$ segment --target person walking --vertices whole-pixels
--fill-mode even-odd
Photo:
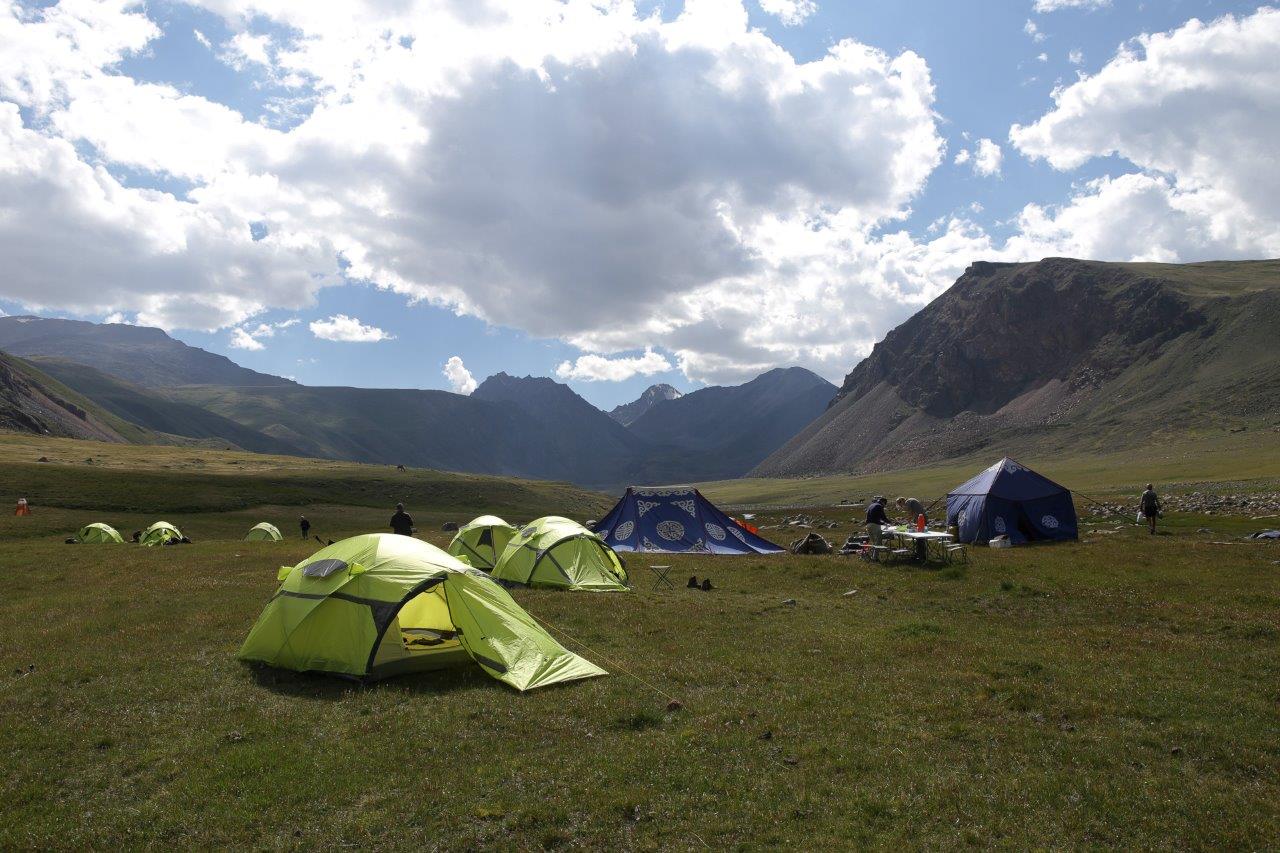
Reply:
[[[395,512],[390,521],[390,526],[394,533],[405,536],[412,536],[413,532],[413,521],[410,515],[404,511],[404,505],[401,503],[397,503]]]
[[[1149,534],[1154,535],[1156,531],[1156,521],[1162,512],[1159,499],[1152,484],[1148,483],[1140,499],[1140,512],[1149,525]]]
[[[309,531],[311,526],[309,520],[304,516],[300,516],[299,524],[301,532],[301,538],[304,540],[308,539],[309,535]]]

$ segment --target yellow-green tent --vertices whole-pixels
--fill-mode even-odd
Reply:
[[[271,524],[266,522],[262,522],[252,527],[245,537],[245,541],[282,541],[282,537],[278,528]]]
[[[74,539],[80,543],[92,544],[107,543],[123,543],[123,537],[112,527],[104,523],[91,523],[81,528]]]
[[[485,571],[491,571],[511,538],[516,534],[516,528],[498,517],[490,515],[482,515],[460,528],[448,547],[448,553],[456,557],[465,557],[470,564]]]
[[[497,582],[424,541],[392,534],[368,534],[347,539],[326,547],[294,567],[281,568],[282,583],[248,635],[238,655],[240,659],[298,671],[315,671],[368,680],[473,661],[490,675],[522,691],[559,682],[608,674],[602,669],[562,647],[525,612]]]
[[[533,586],[595,591],[624,591],[628,589],[626,571],[619,557],[599,536],[577,523],[563,517],[548,516],[534,521],[519,530],[503,551],[491,575],[496,579]]]
[[[145,546],[161,546],[170,541],[175,541],[183,538],[181,532],[173,525],[164,521],[157,521],[144,530],[138,542]]]

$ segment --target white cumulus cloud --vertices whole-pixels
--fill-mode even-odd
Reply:
[[[265,345],[244,328],[236,327],[231,330],[229,343],[229,347],[251,351],[259,351],[264,349]]]
[[[565,380],[596,381],[623,381],[638,375],[648,376],[673,370],[671,363],[662,355],[647,348],[642,355],[634,357],[623,357],[609,358],[593,354],[584,355],[573,361],[563,361],[556,369],[556,376]]]
[[[377,327],[365,324],[355,318],[340,313],[327,319],[310,322],[309,327],[313,335],[317,338],[330,341],[369,343],[393,339],[394,336]]]
[[[1003,156],[1002,148],[991,139],[983,138],[978,141],[973,158],[973,168],[976,174],[983,176],[994,176],[1000,174]]]
[[[466,367],[461,357],[456,355],[450,357],[443,367],[442,374],[448,381],[452,391],[459,394],[468,395],[474,391],[478,384],[471,373]]]
[[[1264,8],[1247,17],[1227,16],[1207,24],[1194,19],[1172,32],[1140,36],[1097,72],[1055,92],[1053,109],[1029,126],[1013,125],[1009,139],[1025,155],[1066,171],[1095,158],[1117,155],[1139,168],[1139,173],[1092,183],[1063,210],[1046,220],[1036,207],[1029,208],[1032,237],[1053,222],[1070,223],[1078,213],[1104,217],[1092,223],[1082,214],[1076,224],[1088,235],[1097,229],[1149,234],[1149,251],[1180,260],[1267,255],[1280,253],[1280,171],[1275,168],[1275,140],[1280,137],[1280,70],[1275,48],[1280,42],[1280,9]],[[1105,245],[1118,238],[1097,236]],[[1079,235],[1074,242],[1093,242]]]
[[[1033,42],[1038,43],[1043,43],[1046,39],[1046,35],[1042,32],[1034,21],[1027,19],[1024,25],[1023,30],[1025,34],[1032,38]]]
[[[759,0],[760,7],[766,13],[777,17],[786,26],[795,26],[801,24],[818,11],[818,6],[815,0]]]
[[[265,349],[261,339],[274,337],[277,331],[288,329],[300,322],[296,317],[284,321],[269,323],[264,322],[252,327],[245,326],[233,328],[231,332],[229,345],[234,348],[256,351]]]

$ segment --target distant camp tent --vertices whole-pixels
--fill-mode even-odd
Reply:
[[[522,691],[560,682],[608,674],[604,670],[562,647],[522,609],[501,586],[479,570],[469,568],[436,547],[415,538],[386,534],[368,534],[340,541],[321,550],[295,566],[280,569],[282,583],[248,635],[238,655],[240,659],[298,671],[317,671],[365,681],[474,661],[488,674]]]
[[[268,522],[263,522],[253,526],[244,538],[247,541],[282,541],[282,536],[278,528]]]
[[[474,519],[460,528],[448,547],[448,553],[456,557],[465,557],[473,567],[488,571],[493,569],[506,546],[516,532],[516,528],[497,516],[484,515]]]
[[[117,543],[123,543],[123,537],[112,527],[104,523],[91,523],[81,528],[75,538],[75,542],[86,544]]]
[[[594,591],[626,591],[627,573],[620,559],[601,538],[576,522],[557,516],[548,516],[534,521],[519,530],[503,551],[492,573],[495,579],[532,586]]]
[[[1007,536],[1013,544],[1042,540],[1078,540],[1078,520],[1070,491],[1007,457],[1006,457],[952,491],[947,497],[947,525],[959,527],[958,541],[969,543],[984,543],[999,536]]]
[[[594,525],[594,530],[613,548],[620,551],[637,551],[655,553],[704,553],[734,555],[783,553],[784,549],[760,536],[724,513],[691,486],[644,487],[632,486],[604,519]]]
[[[157,521],[144,530],[139,540],[140,544],[146,546],[162,546],[171,541],[177,541],[183,538],[181,532],[173,525],[164,521]]]

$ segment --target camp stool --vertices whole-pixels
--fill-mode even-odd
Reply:
[[[671,565],[650,565],[649,568],[655,575],[653,590],[658,590],[663,584],[667,588],[674,591],[675,587],[668,577]]]
[[[862,551],[862,557],[869,562],[882,562],[882,558],[889,557],[891,550],[889,547],[881,545],[873,545],[868,543]]]
[[[957,543],[948,543],[945,547],[946,557],[948,562],[952,562],[959,558],[966,563],[968,562],[967,550],[964,544]]]

